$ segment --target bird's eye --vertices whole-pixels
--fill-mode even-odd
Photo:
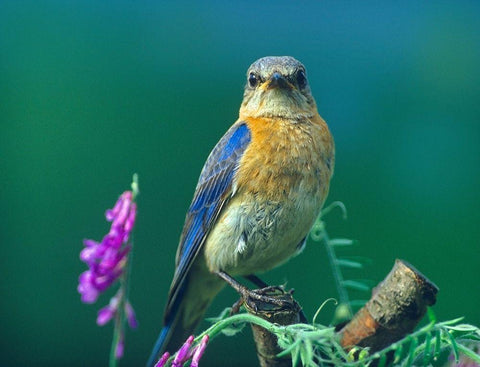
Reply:
[[[251,72],[248,77],[248,82],[250,87],[252,88],[256,87],[256,86],[258,82],[258,77],[252,72]]]
[[[298,85],[300,88],[304,88],[307,84],[307,80],[306,78],[305,71],[304,70],[299,70],[297,73],[297,81]]]

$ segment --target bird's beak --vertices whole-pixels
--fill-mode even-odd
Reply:
[[[290,83],[289,83],[283,75],[278,72],[274,72],[270,78],[267,87],[267,89],[279,88],[282,89],[290,89],[291,87]]]

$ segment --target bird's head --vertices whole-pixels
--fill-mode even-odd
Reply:
[[[307,80],[305,67],[298,61],[292,57],[288,56],[275,57],[271,56],[262,58],[254,62],[249,68],[247,72],[247,82],[245,87],[244,98],[240,110],[240,116],[257,117],[267,117],[291,119],[297,120],[303,118],[311,118],[316,112],[316,105],[311,93],[309,85]]]

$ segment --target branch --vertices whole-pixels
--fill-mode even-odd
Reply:
[[[371,352],[378,351],[399,340],[412,331],[425,314],[428,306],[432,305],[436,302],[437,286],[430,281],[411,265],[404,261],[397,259],[393,268],[387,276],[372,292],[372,297],[362,309],[339,332],[341,337],[340,343],[347,351],[354,346],[369,347]]]
[[[257,316],[270,322],[281,325],[289,325],[299,323],[301,319],[302,308],[293,298],[291,292],[285,292],[281,287],[269,287],[264,289],[262,293],[272,299],[279,301],[274,303],[262,301],[249,297],[244,301],[244,305],[248,313]],[[290,356],[276,357],[282,350],[278,345],[277,336],[259,325],[251,323],[251,325],[257,350],[257,354],[261,367],[283,367],[292,366],[292,361]]]

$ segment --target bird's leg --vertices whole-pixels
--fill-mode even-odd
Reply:
[[[225,281],[240,294],[243,295],[249,289],[237,281],[232,277],[223,271],[219,271],[214,273]]]
[[[253,274],[248,275],[243,277],[248,280],[252,283],[258,287],[262,289],[269,288],[269,287],[270,286],[257,276]],[[238,313],[240,308],[244,301],[243,296],[233,304],[231,312],[232,315]],[[239,293],[241,293],[238,289],[240,288],[238,287],[243,287],[240,283],[236,282],[233,286],[231,282],[228,283]],[[231,279],[235,281],[232,277]]]
[[[237,314],[239,312],[240,308],[244,302],[244,294],[249,291],[248,290],[248,289],[226,273],[222,271],[218,272],[216,272],[217,275],[224,280],[235,290],[241,295],[240,299],[235,302],[232,306],[230,314],[231,315]],[[261,282],[262,282],[259,278],[257,279]]]
[[[286,307],[290,305],[288,302],[286,302],[277,296],[287,293],[280,287],[270,287],[264,288],[257,290],[251,290],[246,287],[237,281],[232,277],[223,271],[219,271],[215,273],[225,281],[240,294],[241,298],[240,301],[236,303],[232,309],[232,311],[237,311],[241,304],[250,299],[251,300],[259,301],[260,302],[273,304],[279,307]],[[272,290],[276,292],[276,294],[272,294]]]

